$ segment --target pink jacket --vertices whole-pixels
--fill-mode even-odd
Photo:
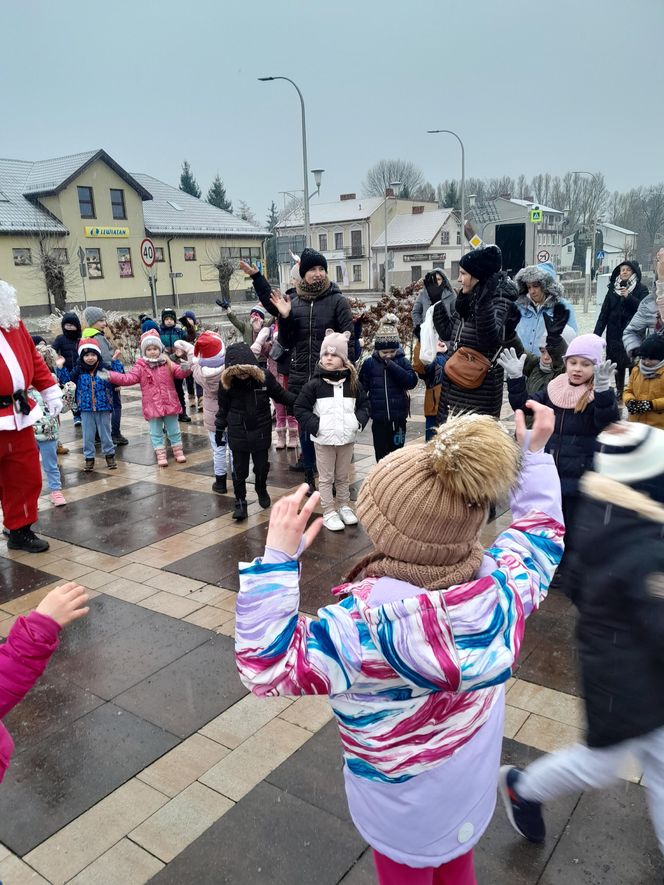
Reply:
[[[219,407],[218,400],[218,395],[220,384],[220,380],[224,367],[222,366],[218,368],[202,367],[195,363],[193,369],[193,374],[195,382],[203,388],[203,422],[206,430],[213,433],[216,431],[216,415]]]
[[[29,615],[19,617],[10,631],[5,643],[0,646],[0,720],[28,693],[42,674],[59,643],[58,635],[61,629],[57,622],[51,618],[33,611]],[[13,741],[6,728],[0,721],[0,782],[8,768],[14,745]]]
[[[109,380],[113,385],[124,386],[129,386],[137,384],[141,386],[143,414],[146,420],[180,414],[181,407],[174,384],[174,378],[183,379],[189,375],[191,371],[185,371],[175,364],[171,367],[167,364],[151,365],[141,358],[125,374],[109,371]]]

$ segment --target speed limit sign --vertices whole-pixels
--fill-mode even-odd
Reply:
[[[140,249],[142,261],[146,267],[150,268],[156,263],[156,250],[153,241],[149,238],[144,238],[141,243]]]

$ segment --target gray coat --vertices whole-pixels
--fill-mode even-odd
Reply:
[[[414,329],[421,326],[432,303],[429,295],[425,286],[423,286],[413,306],[412,313],[412,320]],[[433,268],[431,274],[438,273],[442,275],[444,282],[444,288],[440,299],[444,304],[450,316],[452,315],[456,299],[456,294],[453,290],[444,272],[441,268]]]
[[[647,335],[654,331],[657,319],[657,311],[655,298],[651,295],[642,300],[637,310],[632,319],[625,329],[623,335],[623,345],[629,357],[633,357],[636,351],[643,342]]]

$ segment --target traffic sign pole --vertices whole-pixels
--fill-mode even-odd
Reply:
[[[153,267],[156,261],[156,250],[152,240],[146,237],[142,241],[140,247],[141,258],[147,270],[151,293],[155,320],[158,314],[156,283],[156,276],[153,270]]]

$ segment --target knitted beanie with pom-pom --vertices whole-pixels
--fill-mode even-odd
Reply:
[[[495,419],[484,415],[464,414],[449,418],[430,443],[408,446],[387,456],[370,471],[359,492],[357,513],[375,548],[364,570],[366,576],[387,576],[429,589],[441,589],[470,580],[477,572],[484,556],[479,536],[487,518],[489,506],[515,485],[519,473],[521,454],[516,442]]]

